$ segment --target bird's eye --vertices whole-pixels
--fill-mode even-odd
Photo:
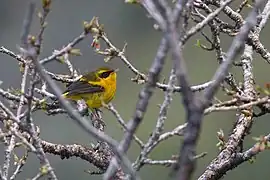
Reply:
[[[111,71],[108,71],[104,72],[99,75],[101,79],[102,78],[107,78],[111,73]]]

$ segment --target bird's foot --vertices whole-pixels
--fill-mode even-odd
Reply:
[[[94,110],[93,112],[92,110],[91,117],[92,123],[94,127],[102,131],[103,131],[105,126],[106,126],[105,122],[103,121],[101,116],[98,110]]]
[[[97,111],[95,112],[103,114],[103,111],[101,109],[95,108],[94,111]]]

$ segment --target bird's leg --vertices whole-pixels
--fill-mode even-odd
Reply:
[[[90,113],[91,117],[92,120],[97,119],[99,118],[99,114],[98,111],[94,108],[95,109],[91,109],[91,115]]]
[[[106,124],[105,123],[102,119],[101,113],[103,112],[99,109],[95,108],[93,109],[91,109],[91,115],[92,125],[97,129],[102,132],[104,132]],[[99,150],[103,149],[104,145],[104,142],[101,141],[97,141],[99,142],[95,145],[94,150]]]
[[[102,115],[103,111],[101,109],[95,108],[95,110],[97,113],[101,113]]]
[[[90,112],[92,112],[91,115],[92,123],[94,127],[100,130],[104,130],[104,129],[106,125],[104,121],[103,122],[102,117],[100,113],[101,113],[103,112],[99,109],[95,108]]]

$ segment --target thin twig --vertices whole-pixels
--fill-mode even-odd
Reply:
[[[24,19],[21,33],[21,43],[23,46],[24,47],[28,45],[28,35],[30,34],[30,30],[33,17],[33,16],[35,9],[35,4],[34,2],[30,2],[29,5],[28,10]]]
[[[127,128],[127,126],[125,122],[122,118],[118,111],[114,108],[114,107],[111,103],[106,106],[103,106],[106,108],[114,114],[117,120],[122,127],[123,127],[124,131],[125,131],[129,130]],[[136,143],[137,141],[137,143],[142,149],[145,146],[143,142],[134,134],[133,137],[135,141]]]
[[[255,105],[261,105],[259,104],[269,103],[270,101],[269,97],[267,95],[266,97],[255,99],[257,100],[248,103],[236,106],[237,105],[225,106],[217,107],[213,106],[206,109],[205,109],[204,113],[207,114],[212,113],[210,112],[223,111],[227,111],[238,110],[242,110],[248,108],[250,108]]]
[[[41,60],[40,61],[41,64],[45,64],[64,54],[69,52],[74,46],[80,42],[87,36],[87,32],[83,31],[85,32],[82,33],[72,41],[63,48],[61,50],[57,51],[55,51],[52,55]]]
[[[8,174],[8,172],[10,164],[11,154],[14,148],[15,144],[15,137],[13,134],[10,138],[8,147],[7,148],[5,151],[5,157],[3,165],[3,176],[4,180],[7,178]],[[28,71],[29,69],[27,65],[24,70],[24,73],[22,77],[21,90],[21,95],[19,103],[19,106],[17,110],[17,118],[20,115],[22,108],[24,104],[24,97],[26,85]],[[16,123],[14,123],[14,130],[16,131],[18,128],[18,124]]]
[[[184,36],[181,40],[182,43],[186,42],[186,41],[196,33],[198,32],[218,15],[219,15],[222,10],[229,4],[234,0],[227,0],[223,2],[222,1],[220,7],[213,12],[207,15],[207,17],[201,22],[192,27]]]

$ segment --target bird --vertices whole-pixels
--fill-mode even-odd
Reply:
[[[62,95],[64,98],[76,101],[80,100],[84,100],[89,109],[93,112],[100,110],[98,109],[102,107],[103,107],[104,103],[107,104],[113,100],[115,96],[116,92],[117,82],[117,73],[118,69],[114,69],[107,67],[100,67],[100,68],[82,75],[79,79],[71,83],[66,89],[63,93]]]

